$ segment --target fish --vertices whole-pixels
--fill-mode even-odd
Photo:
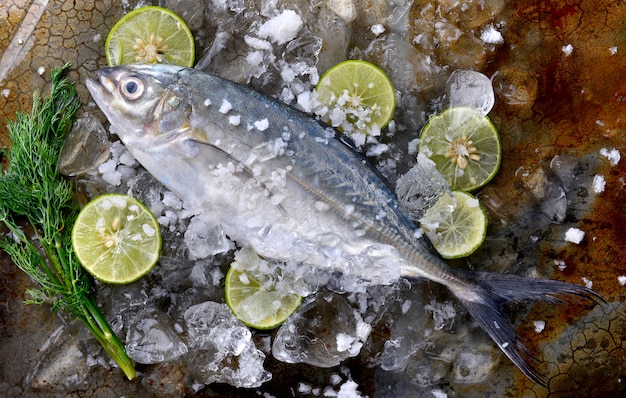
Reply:
[[[86,80],[87,88],[122,142],[148,172],[183,200],[186,206],[219,223],[224,232],[241,247],[251,247],[262,257],[281,261],[294,260],[304,265],[353,275],[364,284],[389,284],[401,278],[409,280],[427,279],[447,287],[503,352],[529,379],[545,387],[548,379],[538,369],[533,353],[522,344],[510,321],[502,312],[503,304],[512,302],[543,301],[554,304],[575,301],[605,302],[600,295],[585,287],[561,281],[455,268],[444,261],[405,212],[387,182],[342,134],[304,113],[250,88],[195,69],[163,64],[147,65],[134,64],[98,70],[98,80]]]

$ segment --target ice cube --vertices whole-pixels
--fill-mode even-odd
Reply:
[[[565,241],[577,244],[581,243],[584,237],[585,233],[585,232],[577,228],[570,228],[566,231],[565,236]]]
[[[490,44],[500,44],[504,43],[504,39],[501,33],[492,25],[487,25],[482,32],[480,37],[483,42]]]
[[[343,296],[327,292],[321,292],[290,317],[280,328],[272,345],[272,354],[278,360],[289,363],[305,363],[315,366],[327,368],[339,365],[344,359],[357,355],[363,342],[369,333],[369,327],[362,328],[363,322],[359,314],[354,310]]]
[[[601,175],[595,175],[593,179],[593,189],[595,193],[600,193],[604,192],[606,184],[606,182],[603,176]]]
[[[449,191],[449,185],[441,174],[435,167],[434,163],[421,153],[418,157],[418,163],[397,179],[396,188],[396,194],[400,201],[402,207],[413,220],[418,220],[423,217],[424,212],[434,204],[440,196]]]
[[[358,15],[357,8],[352,0],[324,0],[327,6],[334,12],[342,19],[346,22],[349,23],[355,20]]]
[[[538,81],[531,73],[518,67],[504,67],[497,72],[493,77],[493,86],[500,100],[507,104],[519,106],[531,106],[534,102],[537,96],[538,90]]]
[[[302,26],[303,22],[299,14],[292,10],[284,10],[282,13],[268,20],[259,28],[258,35],[262,38],[268,38],[272,41],[280,45],[295,38]]]
[[[194,216],[191,220],[184,234],[184,241],[189,251],[189,258],[194,260],[206,258],[220,253],[224,253],[234,248],[233,242],[228,239],[222,229],[215,225],[209,220],[200,216]]]
[[[62,326],[56,329],[40,349],[42,354],[34,367],[27,376],[26,381],[29,385],[35,388],[68,392],[85,389],[89,368],[87,361],[89,352],[84,352],[83,348],[90,340],[89,346],[96,352],[91,346],[96,344],[94,340],[90,338],[85,328],[72,326]]]
[[[487,115],[493,107],[495,100],[494,92],[491,80],[484,74],[470,70],[457,70],[452,73],[447,82],[446,87],[446,93],[450,107],[463,106],[470,107],[480,111],[483,115]]]
[[[271,374],[262,367],[266,355],[256,348],[251,338],[250,330],[238,321],[226,305],[209,301],[191,307],[185,312],[184,317],[187,326],[190,351],[184,358],[193,377],[200,383],[207,384],[216,382],[225,383],[242,388],[255,388],[271,379]]]
[[[162,313],[153,307],[148,307],[138,312],[130,324],[126,339],[126,349],[130,358],[139,363],[148,364],[170,361],[180,357],[188,352],[188,348],[177,334],[173,328],[173,322],[166,314]]]
[[[453,365],[452,376],[457,382],[471,384],[480,382],[486,379],[494,370],[500,354],[499,350],[483,335],[479,334],[470,334],[464,339],[463,343],[457,352],[455,356]]]
[[[101,164],[109,158],[110,152],[110,143],[107,136],[107,132],[99,121],[94,117],[88,116],[83,118],[76,120],[64,143],[59,161],[59,169],[60,173],[68,176],[82,175],[95,170]]]
[[[615,166],[619,163],[621,156],[619,151],[615,148],[610,149],[610,150],[606,148],[601,148],[600,150],[600,154],[605,157],[609,160],[611,166]]]

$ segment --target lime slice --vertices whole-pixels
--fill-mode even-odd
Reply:
[[[470,255],[481,245],[485,238],[488,223],[486,214],[476,198],[470,194],[462,191],[454,190],[451,195],[445,194],[430,208],[426,211],[420,222],[425,234],[442,257],[450,259],[464,257]]]
[[[472,191],[481,187],[493,178],[499,169],[501,160],[501,145],[499,135],[496,128],[488,117],[483,115],[477,110],[466,107],[453,107],[431,118],[422,131],[419,152],[431,159],[435,163],[436,167],[448,182],[451,188],[466,191]]]
[[[106,58],[109,66],[115,66],[133,63],[167,63],[190,67],[193,66],[195,53],[194,46],[194,39],[189,29],[183,20],[176,14],[166,9],[156,6],[147,6],[133,10],[121,18],[112,28],[105,43]]]
[[[300,305],[302,297],[296,294],[288,294],[274,290],[269,290],[263,287],[259,281],[250,271],[242,270],[231,267],[226,276],[225,287],[226,302],[236,317],[249,327],[263,330],[272,329],[283,323]]]
[[[371,135],[378,135],[381,129],[388,124],[394,113],[396,101],[394,88],[389,78],[382,70],[370,63],[359,60],[348,60],[333,66],[324,73],[317,86],[318,100],[329,108],[328,113],[322,116],[323,120],[328,123],[348,134],[355,132]]]
[[[149,272],[155,265],[159,257],[161,246],[160,228],[155,216],[139,201],[131,196],[116,194],[106,194],[98,197],[88,203],[79,213],[72,232],[72,244],[77,257],[85,269],[95,277],[105,282],[120,284],[133,282]]]

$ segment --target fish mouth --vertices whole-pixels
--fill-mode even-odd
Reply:
[[[115,90],[115,81],[107,76],[107,69],[97,71],[98,77],[98,81],[90,79],[86,79],[86,85],[92,97],[100,108],[104,111],[107,107],[107,104],[113,100],[113,94]]]

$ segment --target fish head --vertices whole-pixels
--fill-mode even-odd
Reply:
[[[98,70],[98,81],[87,79],[86,85],[96,103],[106,116],[120,138],[127,146],[138,148],[163,144],[175,139],[189,129],[189,116],[192,110],[190,89],[180,78],[178,74],[184,68],[179,66],[158,64],[154,65],[142,64],[133,64]]]

